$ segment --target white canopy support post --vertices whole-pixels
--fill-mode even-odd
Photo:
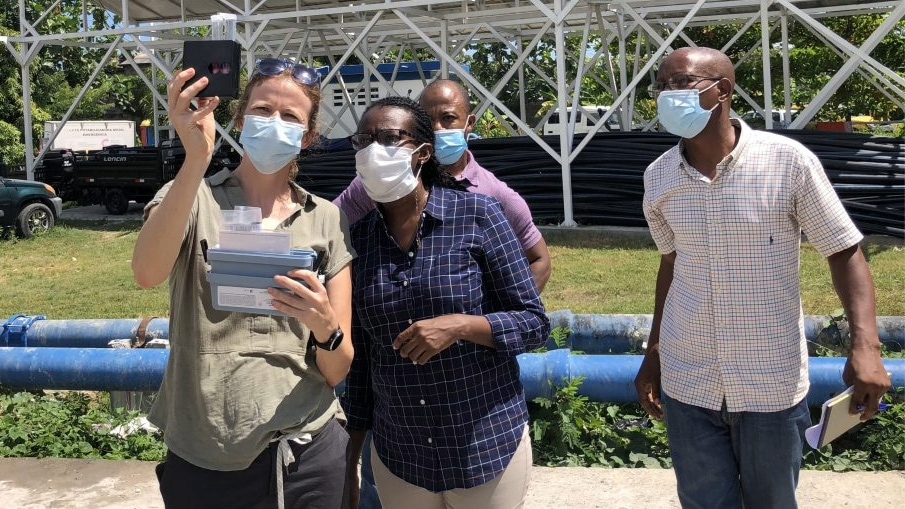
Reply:
[[[791,96],[791,75],[789,54],[791,49],[789,44],[788,31],[788,16],[786,8],[782,8],[780,11],[781,36],[782,44],[781,48],[782,52],[783,85],[784,101],[783,105],[785,112],[784,120],[781,127],[786,128],[790,123],[792,111]]]
[[[569,121],[569,129],[560,129],[559,137],[560,145],[563,204],[564,219],[560,226],[575,227],[573,198],[571,176],[571,164],[570,157],[572,142],[573,123]],[[563,118],[569,118],[566,100],[567,96],[566,85],[567,81],[565,61],[565,37],[563,23],[557,22],[554,29],[555,40],[556,62],[557,100],[560,115],[560,124],[563,125]],[[558,16],[560,12],[563,0],[554,0],[554,7]],[[573,111],[571,116],[573,121],[578,111]]]
[[[764,110],[763,115],[765,122],[765,129],[773,129],[773,121],[772,80],[770,64],[770,54],[771,50],[770,39],[770,28],[768,6],[773,3],[772,0],[762,0],[760,13],[761,21],[761,45],[762,53]]]
[[[440,19],[440,29],[441,45],[445,53],[449,53],[449,21],[445,19]],[[448,66],[445,61],[441,61],[440,77],[444,80],[449,78]],[[416,55],[416,49],[412,48],[413,55]]]
[[[584,28],[578,54],[573,56],[577,59],[577,67],[574,79],[572,83],[572,113],[568,115],[569,119],[568,128],[571,140],[575,130],[575,126],[580,117],[582,123],[586,122],[584,116],[582,96],[582,77],[584,76],[585,64],[585,56],[589,35],[590,15],[588,15],[585,20]],[[561,56],[557,55],[558,59],[567,60],[567,55]],[[562,118],[563,113],[559,114]]]
[[[543,149],[555,159],[557,163],[561,163],[559,153],[553,149],[493,94],[479,82],[458,63],[447,54],[443,53],[441,48],[413,21],[399,11],[394,9],[394,13],[412,30],[421,37],[424,43],[441,59],[445,59],[453,70],[476,92],[492,102],[496,108],[506,115],[516,124],[518,128],[526,131],[527,136],[533,140]]]

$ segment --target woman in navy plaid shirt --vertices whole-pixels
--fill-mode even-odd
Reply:
[[[353,444],[353,463],[359,456],[366,429],[373,429],[372,460],[379,495],[385,508],[514,508],[523,506],[532,461],[527,409],[516,356],[542,346],[551,329],[523,251],[496,199],[463,191],[438,165],[433,155],[431,120],[421,106],[408,98],[390,97],[376,102],[367,110],[351,140],[356,151],[356,169],[377,208],[352,226],[353,245],[359,254],[353,273],[354,340],[356,352],[343,400]]]

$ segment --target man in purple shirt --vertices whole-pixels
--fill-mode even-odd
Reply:
[[[435,132],[435,148],[438,159],[456,179],[463,181],[469,191],[490,196],[498,200],[503,208],[503,212],[519,239],[529,264],[539,291],[543,291],[552,271],[550,254],[541,233],[535,225],[529,208],[521,196],[476,162],[466,145],[467,136],[473,131],[476,119],[470,112],[468,93],[460,83],[445,79],[439,79],[429,84],[422,92],[419,101],[431,117]],[[350,224],[354,224],[375,207],[374,203],[367,195],[360,179],[356,177],[352,182],[333,202],[346,213]],[[448,162],[448,158],[457,156],[459,157]]]
[[[476,123],[476,117],[470,113],[469,94],[460,83],[445,79],[438,79],[429,84],[422,92],[419,101],[431,118],[435,134],[435,152],[439,162],[445,166],[453,177],[464,182],[469,191],[490,196],[498,200],[524,251],[539,292],[542,292],[552,272],[551,258],[546,244],[540,232],[534,223],[529,207],[521,196],[476,162],[471,152],[467,150],[467,140]],[[376,206],[367,194],[360,178],[356,177],[350,184],[333,202],[347,215],[350,225],[356,223]],[[350,491],[351,506],[361,509],[381,509],[375,486],[370,460],[370,432],[364,445],[361,466],[360,500],[354,490]],[[348,486],[359,486],[358,469],[351,465],[349,471]]]

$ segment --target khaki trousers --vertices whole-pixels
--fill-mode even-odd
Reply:
[[[382,506],[386,509],[522,509],[526,497],[530,478],[530,471],[533,459],[529,433],[527,425],[522,439],[506,469],[493,480],[482,485],[467,489],[456,489],[435,493],[407,482],[391,473],[379,457],[372,442],[371,447],[371,462],[378,493]]]

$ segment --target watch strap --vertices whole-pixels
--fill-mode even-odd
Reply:
[[[328,351],[335,351],[340,345],[344,338],[344,333],[341,328],[338,327],[330,336],[326,341],[322,342],[317,341],[312,332],[310,337],[316,347]]]

